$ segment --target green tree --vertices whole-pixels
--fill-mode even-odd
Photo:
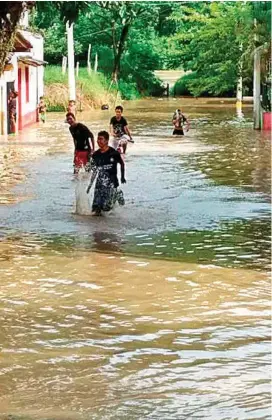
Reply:
[[[238,78],[242,76],[248,86],[252,86],[253,62],[253,54],[255,47],[255,38],[257,34],[259,45],[270,45],[271,29],[271,2],[195,2],[189,5],[182,3],[172,16],[177,25],[177,32],[172,39],[177,53],[174,57],[175,65],[181,64],[185,70],[194,72],[187,79],[186,85],[193,94],[197,96],[202,94],[219,95],[234,92]],[[254,19],[257,20],[254,26]]]
[[[197,96],[204,93],[212,95],[220,95],[234,90],[238,78],[242,71],[244,77],[248,77],[252,72],[251,64],[247,65],[249,57],[245,60],[248,49],[250,30],[244,23],[245,18],[248,14],[250,5],[248,3],[236,2],[213,2],[209,4],[186,6],[182,6],[180,11],[181,27],[179,32],[174,39],[180,51],[180,57],[184,70],[190,70],[194,72],[194,77],[189,80],[189,87],[192,93]]]
[[[158,37],[161,30],[161,13],[165,13],[165,7],[156,3],[151,8],[151,4],[140,2],[138,4],[118,2],[113,4],[98,2],[85,5],[85,9],[79,10],[74,27],[75,51],[76,59],[86,64],[88,44],[92,44],[92,58],[96,52],[99,57],[99,70],[111,76],[113,80],[122,79],[122,85],[130,83],[135,85],[142,93],[147,94],[160,88],[153,74],[153,70],[161,67]],[[37,9],[32,19],[32,27],[43,32],[45,39],[45,59],[51,63],[60,64],[62,55],[66,55],[65,24],[60,11],[61,1],[57,6],[48,2],[43,2]],[[169,16],[173,8],[167,7],[167,12]]]
[[[110,36],[110,41],[114,57],[112,73],[112,81],[117,82],[120,74],[121,60],[123,55],[126,50],[126,45],[129,37],[129,33],[134,24],[139,20],[149,21],[149,24],[153,22],[156,17],[158,10],[155,4],[149,4],[145,2],[126,2],[120,1],[110,2],[106,1],[104,2],[100,1],[90,5],[89,9],[90,11],[90,18],[94,19],[98,17],[100,18],[101,26]]]

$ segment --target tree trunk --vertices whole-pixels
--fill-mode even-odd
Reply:
[[[6,1],[0,3],[0,76],[4,71],[5,65],[9,54],[13,51],[17,26],[22,16],[23,12],[33,7],[36,1]]]
[[[13,51],[16,29],[20,19],[23,12],[27,6],[27,2],[14,2],[11,1],[7,2],[1,2],[0,9],[0,76],[4,71],[5,66],[9,53]]]
[[[123,27],[118,45],[117,50],[114,51],[114,65],[112,75],[112,81],[116,83],[118,82],[119,75],[120,71],[120,67],[121,59],[123,52],[124,52],[125,44],[128,34],[130,26],[130,23],[127,22]]]

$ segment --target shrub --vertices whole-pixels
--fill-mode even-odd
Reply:
[[[110,105],[114,103],[116,95],[116,90],[112,89],[109,93],[109,88],[110,82],[100,73],[91,72],[89,75],[86,68],[80,68],[78,77],[76,77],[76,91],[77,95],[76,99],[78,104],[84,109],[89,108],[97,108],[106,103]],[[68,76],[62,74],[60,66],[47,66],[45,70],[45,94],[48,107],[48,111],[65,111],[67,107],[69,98],[68,81]]]
[[[194,73],[190,73],[181,77],[175,84],[171,91],[171,93],[175,96],[192,96],[189,85],[189,82],[195,78],[195,77]]]
[[[132,100],[140,98],[140,95],[137,89],[137,87],[135,83],[127,82],[123,80],[120,80],[118,84],[120,92],[122,98],[128,100]]]

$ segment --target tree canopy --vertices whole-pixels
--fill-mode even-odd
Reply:
[[[253,53],[257,45],[263,45],[270,41],[271,27],[270,23],[271,13],[271,3],[269,6],[263,2],[195,2],[183,4],[172,14],[171,19],[177,23],[177,30],[172,39],[177,53],[173,56],[176,66],[179,62],[185,70],[193,72],[188,78],[187,89],[196,96],[203,94],[218,95],[225,94],[234,90],[238,78],[241,74],[248,84],[252,83],[253,69]],[[256,46],[256,36],[259,42]]]
[[[268,52],[265,60],[269,60],[271,29],[271,2],[262,1],[250,2],[239,1],[213,2],[204,1],[186,2],[134,1],[130,2],[122,1],[39,1],[31,15],[31,24],[34,30],[41,31],[45,39],[45,59],[52,64],[61,64],[62,56],[67,54],[65,22],[74,23],[75,59],[85,66],[89,44],[91,44],[92,58],[97,54],[99,59],[99,70],[114,80],[133,86],[143,94],[150,94],[160,86],[153,75],[154,69],[171,69],[182,68],[189,73],[185,77],[187,92],[194,95],[213,95],[234,94],[238,77],[242,76],[248,90],[252,84],[253,68],[252,62],[255,48],[261,47]],[[28,2],[2,2],[0,7],[2,32],[0,52],[1,66],[5,59],[8,51],[12,46],[12,38],[22,10]]]
[[[23,12],[32,7],[35,2],[29,1],[22,1],[24,2],[16,1],[5,1],[0,3],[0,75],[3,73],[7,58],[9,54],[13,49],[15,35],[17,27]]]

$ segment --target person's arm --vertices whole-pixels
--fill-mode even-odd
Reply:
[[[131,142],[133,142],[132,137],[130,130],[128,126],[127,120],[123,117],[122,116],[123,120],[123,128],[125,132],[125,135],[126,133],[129,137]]]
[[[93,134],[89,129],[88,132],[88,148],[91,154],[92,153],[93,153],[95,149],[94,138]],[[91,141],[92,148],[90,145],[89,138]]]
[[[131,133],[129,128],[127,124],[126,126],[124,126],[125,133],[129,136],[131,142],[133,142]]]
[[[98,167],[97,167],[95,162],[93,158],[91,161],[91,175],[90,180],[88,186],[86,190],[87,195],[88,194],[91,188],[96,177],[98,171]]]
[[[185,123],[186,121],[186,132],[188,132],[190,128],[190,123],[189,119],[184,116],[183,115],[184,119]]]
[[[180,119],[181,117],[176,111],[173,115],[172,119],[172,123],[176,129],[177,128],[180,126]]]
[[[117,136],[114,131],[114,127],[113,122],[114,117],[112,117],[110,121],[110,128],[109,132],[110,130],[110,135],[114,137],[118,137]]]
[[[113,126],[114,125],[110,124],[110,128],[109,132],[110,130],[110,135],[114,137],[116,137],[115,133],[114,132]]]
[[[90,136],[91,141],[91,145],[92,145],[91,149],[91,153],[93,153],[95,151],[95,147],[94,138],[93,134],[91,132],[91,138]]]
[[[71,127],[69,127],[69,130],[72,136],[74,144],[75,149],[76,151],[76,140],[72,131],[71,132]]]
[[[121,156],[119,152],[116,153],[118,153],[117,157],[117,161],[120,165],[121,169],[121,184],[126,183],[125,174],[125,165],[123,159],[122,160]]]

